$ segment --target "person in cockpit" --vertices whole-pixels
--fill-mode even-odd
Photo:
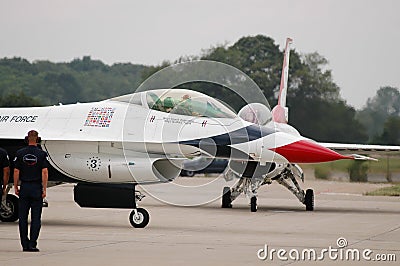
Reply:
[[[174,101],[172,97],[166,97],[163,102],[163,105],[164,111],[168,113],[171,112],[175,105],[174,106]]]
[[[176,107],[176,113],[183,115],[193,116],[192,103],[190,96],[187,94],[186,94],[182,96],[182,99]]]

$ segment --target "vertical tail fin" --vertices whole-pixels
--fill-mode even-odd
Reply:
[[[284,57],[282,71],[278,101],[278,105],[273,108],[272,112],[274,121],[280,123],[287,123],[288,121],[288,109],[286,106],[287,84],[288,82],[289,58],[290,54],[290,44],[294,41],[290,38],[286,38],[286,44],[284,53]]]

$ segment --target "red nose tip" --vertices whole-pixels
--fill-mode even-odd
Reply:
[[[289,162],[294,163],[313,163],[333,161],[341,159],[353,159],[352,157],[344,156],[338,153],[313,142],[305,140],[301,140],[296,142],[283,146],[272,149],[275,152],[285,157]]]

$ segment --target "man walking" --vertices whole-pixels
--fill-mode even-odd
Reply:
[[[20,239],[23,251],[32,252],[38,252],[37,243],[41,226],[42,202],[46,195],[48,176],[48,167],[47,154],[37,146],[37,143],[41,141],[36,130],[30,130],[26,138],[25,138],[29,145],[17,151],[16,156],[14,160],[15,164],[14,175],[14,184],[15,192],[19,197],[19,227]],[[30,236],[28,239],[28,219],[29,209],[31,212],[31,219]],[[21,181],[20,190],[18,187],[18,182]]]

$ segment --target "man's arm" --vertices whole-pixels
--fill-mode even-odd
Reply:
[[[47,168],[43,168],[42,171],[42,183],[43,187],[42,198],[45,198],[46,197],[46,193],[48,180],[48,170]]]
[[[3,168],[3,194],[6,194],[6,190],[9,180],[10,169],[8,166]]]
[[[19,190],[18,186],[19,180],[19,173],[20,173],[19,169],[15,168],[14,171],[14,184],[15,194],[18,195],[19,195]]]

